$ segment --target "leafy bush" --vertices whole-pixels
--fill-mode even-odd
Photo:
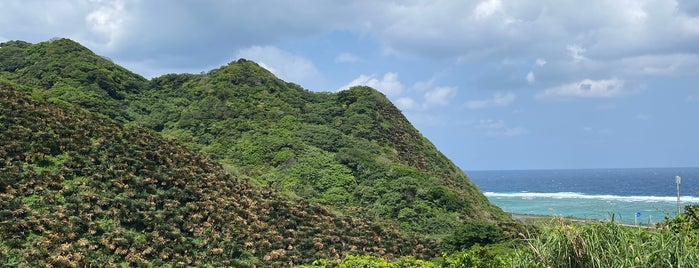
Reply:
[[[372,256],[359,256],[349,255],[340,260],[318,260],[309,265],[295,266],[301,268],[346,268],[361,267],[384,268],[436,268],[438,266],[428,261],[416,260],[415,258],[407,257],[402,257],[392,261],[388,261],[383,258]]]
[[[501,228],[494,224],[479,222],[465,222],[465,223],[457,227],[453,230],[453,233],[445,237],[440,244],[440,247],[443,252],[454,252],[470,248],[475,245],[487,245],[497,243],[504,240],[503,230]]]
[[[512,260],[513,251],[511,248],[497,247],[492,246],[484,247],[476,244],[476,245],[466,250],[447,255],[440,260],[434,261],[442,267],[466,267],[489,268],[509,267]]]
[[[665,222],[660,224],[676,232],[699,232],[699,205],[689,205],[685,207],[684,212],[677,216],[673,218],[666,218]]]

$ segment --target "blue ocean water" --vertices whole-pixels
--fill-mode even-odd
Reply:
[[[681,176],[680,191],[680,207],[690,204],[699,204],[699,166],[690,168],[658,168],[547,170],[472,171],[466,173],[491,202],[508,212],[525,214],[569,216],[592,219],[609,220],[613,214],[616,221],[622,221],[628,223],[656,223],[662,221],[667,217],[674,217],[678,210],[676,176]]]

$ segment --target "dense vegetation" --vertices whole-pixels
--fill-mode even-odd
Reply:
[[[66,38],[32,45],[18,40],[0,45],[3,57],[0,75],[17,84],[19,88],[27,87],[34,97],[64,101],[105,115],[127,125],[149,128],[202,152],[223,164],[231,174],[264,187],[270,187],[293,199],[303,199],[331,206],[344,214],[395,222],[405,231],[443,236],[466,221],[483,221],[491,223],[508,218],[499,208],[492,206],[463,173],[414,128],[394,105],[378,91],[365,87],[357,87],[337,93],[313,93],[279,79],[253,62],[241,60],[203,74],[170,74],[147,81]]]
[[[148,84],[147,80],[113,63],[108,59],[96,55],[86,48],[68,39],[57,39],[52,41],[33,44],[21,41],[11,41],[0,44],[0,77],[14,82],[24,88],[31,89],[34,96],[38,98],[56,98],[106,115],[122,122],[129,119],[125,112],[128,102],[124,101],[126,97],[136,94],[144,90]]]
[[[336,259],[349,254],[388,257],[401,256],[432,257],[440,248],[451,251],[471,246],[459,238],[463,237],[483,242],[482,237],[463,235],[471,227],[485,228],[497,237],[512,230],[504,213],[487,200],[461,171],[424,138],[382,94],[372,88],[358,87],[337,93],[314,93],[280,80],[253,62],[241,60],[203,74],[173,74],[147,80],[69,40],[59,39],[37,44],[15,41],[0,43],[0,156],[0,253],[3,266],[56,266],[122,264],[167,265],[235,265],[258,264],[273,266],[307,263],[320,258]]]
[[[553,218],[549,221],[532,226],[527,235],[521,234],[521,239],[508,241],[495,245],[491,244],[485,247],[477,245],[465,250],[427,261],[423,261],[405,257],[390,261],[381,258],[369,256],[349,256],[341,260],[319,260],[310,265],[302,266],[311,268],[318,267],[484,267],[488,268],[509,267],[568,267],[575,268],[600,267],[699,267],[699,205],[686,206],[685,212],[679,216],[654,226],[642,226],[638,227],[624,226],[614,222],[570,222],[562,218]]]
[[[380,93],[370,88],[359,87],[333,94],[308,92],[294,85],[282,82],[253,62],[241,60],[203,75],[172,75],[156,78],[153,82],[168,90],[155,89],[148,92],[138,101],[134,101],[136,122],[202,151],[221,161],[236,175],[254,180],[261,185],[274,188],[290,196],[306,198],[354,215],[368,215],[375,219],[393,219],[399,222],[403,230],[425,233],[444,234],[464,220],[487,220],[504,219],[502,212],[488,203],[467,177],[411,126],[399,111]]]
[[[281,80],[251,61],[241,60],[203,74],[171,74],[147,80],[69,40],[59,39],[37,44],[15,41],[0,43],[0,262],[0,266],[287,266],[302,264],[312,267],[696,267],[699,262],[699,206],[688,206],[683,214],[651,228],[625,227],[612,222],[569,222],[559,218],[525,229],[512,223],[502,211],[491,205],[458,168],[425,139],[381,93],[363,86],[335,93],[313,93]]]
[[[0,152],[3,158],[0,162],[0,203],[0,251],[2,266],[99,266],[123,264],[160,266],[167,263],[181,265],[241,265],[254,263],[277,266],[308,262],[318,258],[337,258],[346,254],[371,254],[388,257],[399,255],[432,256],[435,245],[425,240],[403,238],[398,231],[360,220],[335,215],[326,208],[301,201],[292,202],[270,190],[260,190],[225,173],[222,167],[201,154],[182,147],[155,134],[138,128],[124,128],[108,118],[80,110],[38,102],[5,84],[0,87]]]

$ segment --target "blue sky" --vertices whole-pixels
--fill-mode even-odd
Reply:
[[[562,0],[519,1],[493,0],[465,1],[416,0],[398,1],[275,1],[55,0],[3,0],[0,5],[0,41],[17,40],[40,42],[57,36],[70,38],[148,78],[168,73],[198,73],[222,66],[241,57],[256,61],[283,79],[315,91],[337,91],[352,85],[369,85],[383,92],[399,107],[413,124],[445,154],[464,170],[699,166],[699,2],[687,0],[607,0],[568,1]]]

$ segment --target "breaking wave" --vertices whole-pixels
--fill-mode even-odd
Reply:
[[[485,197],[500,198],[513,198],[530,199],[541,198],[564,199],[583,199],[606,200],[612,201],[635,202],[677,202],[677,196],[630,196],[608,195],[592,195],[580,193],[570,192],[541,193],[531,192],[502,193],[492,192],[484,192]],[[681,196],[680,199],[682,203],[699,203],[699,197],[691,196]]]

